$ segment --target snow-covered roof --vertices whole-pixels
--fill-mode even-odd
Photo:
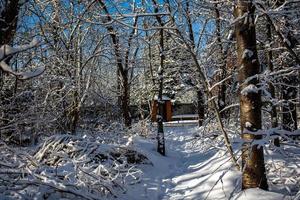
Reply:
[[[163,95],[162,96],[162,100],[165,101],[170,100],[172,99],[167,96]],[[158,100],[158,95],[155,95],[154,100]]]

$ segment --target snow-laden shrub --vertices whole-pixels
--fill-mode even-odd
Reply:
[[[271,125],[269,118],[265,118],[264,125],[267,128],[257,131],[256,134],[262,135],[262,139],[252,141],[251,145],[256,145],[264,147],[264,156],[269,188],[271,191],[275,191],[292,196],[299,197],[300,180],[299,171],[299,140],[296,139],[300,134],[299,130],[293,131],[288,131],[277,128],[272,128],[266,129]],[[223,136],[218,127],[216,120],[209,120],[211,121],[206,121],[202,127],[198,127],[192,130],[194,137],[195,138],[186,144],[192,146],[191,149],[196,147],[200,152],[206,152],[211,149],[215,149],[225,155],[226,151]],[[243,142],[239,124],[239,120],[230,119],[225,125],[225,129],[228,134],[236,156],[241,163],[241,153]],[[280,147],[276,147],[274,144],[274,139],[280,137]]]
[[[121,193],[126,191],[125,185],[137,183],[140,179],[142,172],[135,166],[138,164],[150,164],[146,157],[127,146],[123,146],[111,144],[105,144],[92,137],[79,137],[71,135],[55,135],[46,139],[37,149],[32,156],[24,152],[17,152],[5,145],[1,149],[2,155],[0,165],[0,169],[5,172],[5,177],[0,178],[0,190],[7,192],[5,197],[10,197],[17,200],[16,194],[21,194],[27,198],[44,198],[49,195],[54,197],[70,199],[76,197],[76,199],[104,199],[110,197],[114,197]],[[9,172],[12,165],[13,165],[14,172]],[[5,186],[10,184],[10,188]]]
[[[136,123],[132,124],[132,127],[126,132],[130,135],[138,135],[144,137],[155,137],[156,135],[152,133],[155,133],[154,129],[153,131],[153,127],[150,123],[149,120],[145,119],[147,120],[141,120]]]

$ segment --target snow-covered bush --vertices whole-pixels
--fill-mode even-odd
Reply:
[[[133,124],[131,128],[127,131],[128,135],[137,135],[145,137],[155,137],[154,133],[153,128],[150,123],[149,120],[145,119],[147,120],[141,120],[136,123]]]
[[[19,198],[41,198],[47,196],[71,199],[75,197],[79,199],[102,199],[108,197],[116,197],[117,195],[126,191],[125,185],[134,184],[138,182],[143,173],[135,166],[138,164],[151,164],[146,157],[127,146],[111,144],[106,144],[98,138],[88,136],[84,137],[80,137],[64,134],[66,135],[55,135],[48,138],[40,145],[37,148],[34,153],[26,153],[26,151],[17,151],[8,147],[5,143],[1,143],[0,149],[1,153],[0,170],[4,176],[1,176],[0,183],[0,191],[5,191],[4,196],[12,199]]]

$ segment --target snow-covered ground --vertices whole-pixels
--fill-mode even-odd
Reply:
[[[194,137],[199,130],[196,126],[186,125],[181,126],[165,126],[166,148],[167,156],[164,157],[157,153],[155,147],[155,139],[154,141],[136,136],[133,140],[133,144],[135,149],[147,156],[154,165],[142,165],[143,177],[139,184],[129,186],[127,192],[118,198],[124,200],[168,200],[193,199],[197,200],[208,199],[234,199],[238,200],[267,199],[296,199],[298,197],[285,195],[289,189],[284,189],[288,183],[282,183],[289,175],[283,172],[281,177],[277,177],[274,167],[279,166],[275,164],[285,162],[280,157],[278,152],[268,151],[266,161],[267,164],[270,189],[277,192],[269,192],[258,189],[252,189],[240,192],[241,177],[241,173],[234,168],[230,159],[222,145],[217,145],[216,139],[209,138],[203,139],[198,139]],[[288,170],[297,170],[293,172],[297,177],[299,173],[296,164]],[[281,181],[280,185],[276,185],[276,178],[278,183]],[[300,163],[298,158],[297,162]]]
[[[257,200],[261,199],[280,200],[300,199],[300,154],[299,141],[284,141],[282,147],[277,149],[268,144],[265,150],[265,162],[270,192],[257,189],[252,189],[241,192],[241,172],[234,167],[227,153],[222,136],[217,132],[217,128],[212,123],[200,128],[194,123],[177,123],[175,127],[172,122],[165,124],[166,156],[162,156],[156,151],[155,126],[145,123],[137,123],[129,130],[114,126],[111,131],[90,135],[77,135],[59,134],[45,138],[38,146],[22,148],[10,147],[0,140],[0,200],[47,199],[51,200],[62,199],[68,200],[73,199],[79,199],[100,200],[104,199],[135,200],[224,200],[230,199],[237,200]],[[238,127],[232,123],[227,128],[238,158],[241,156],[238,150],[241,146]]]

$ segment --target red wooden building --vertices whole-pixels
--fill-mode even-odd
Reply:
[[[163,96],[164,108],[163,117],[163,121],[168,122],[168,121],[172,121],[172,103],[170,98],[165,96]],[[153,101],[152,99],[151,112],[151,118],[152,122],[156,122],[157,120],[158,108],[158,104],[157,97],[155,97]]]

